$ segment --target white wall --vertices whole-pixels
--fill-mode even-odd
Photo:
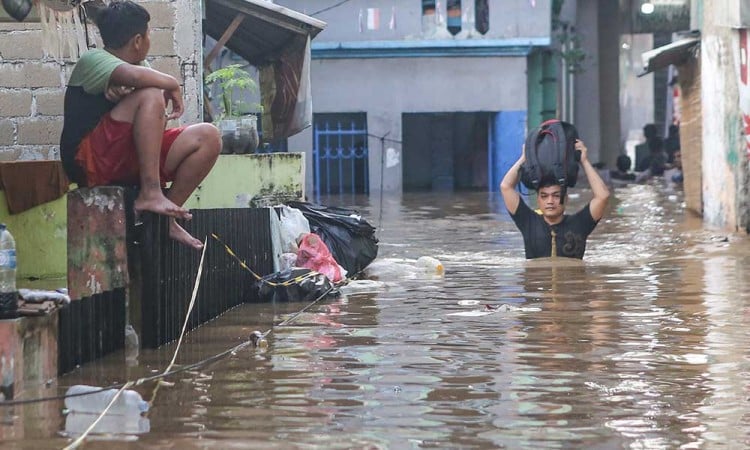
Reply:
[[[367,112],[368,132],[379,137],[388,133],[388,138],[400,141],[402,137],[401,114],[411,112],[468,112],[514,110],[527,109],[526,57],[434,58],[418,58],[313,60],[311,73],[313,105],[315,113],[338,113]],[[289,151],[304,151],[308,153],[307,192],[313,192],[312,129],[289,138]],[[370,159],[370,191],[380,190],[381,141],[372,137],[369,141]],[[402,169],[400,165],[386,169],[383,175],[383,188],[387,191],[401,191]],[[399,144],[385,143],[396,151],[400,151]]]

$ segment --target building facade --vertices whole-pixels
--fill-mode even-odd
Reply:
[[[320,194],[366,194],[380,190],[391,192],[435,190],[493,190],[520,153],[527,125],[534,126],[557,113],[556,70],[550,50],[552,19],[550,0],[490,2],[483,0],[437,2],[431,1],[354,0],[329,8],[322,2],[284,0],[275,2],[325,21],[329,24],[312,45],[311,77],[314,119],[313,126],[288,140],[289,151],[308,151],[308,192]]]

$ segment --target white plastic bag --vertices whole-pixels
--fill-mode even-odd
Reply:
[[[281,230],[280,228],[281,253],[297,253],[298,249],[297,241],[299,237],[310,232],[310,228],[308,220],[304,217],[303,213],[298,209],[283,205],[282,204],[280,214]]]

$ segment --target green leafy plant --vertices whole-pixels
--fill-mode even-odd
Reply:
[[[262,111],[262,106],[258,104],[249,104],[243,99],[245,94],[258,92],[258,88],[255,81],[245,69],[239,64],[234,64],[215,70],[206,76],[205,82],[210,85],[217,85],[221,91],[221,105],[222,113],[220,118],[234,117],[238,117],[248,112],[247,109],[254,108]],[[239,100],[233,100],[236,96]]]

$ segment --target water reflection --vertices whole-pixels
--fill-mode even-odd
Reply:
[[[618,189],[607,214],[589,239],[585,261],[524,260],[522,239],[495,194],[411,195],[381,199],[327,199],[326,204],[356,205],[380,232],[379,266],[370,275],[380,281],[310,308],[286,326],[273,329],[267,349],[249,349],[204,368],[176,376],[172,387],[138,386],[139,392],[155,401],[149,414],[150,431],[132,436],[139,447],[240,448],[699,448],[748,446],[750,427],[747,399],[750,360],[747,267],[750,253],[747,237],[702,229],[699,220],[684,212],[681,194],[644,185]],[[215,354],[242,342],[254,330],[266,331],[307,305],[293,304],[243,305],[190,334],[177,362],[190,363]],[[60,389],[79,383],[102,385],[157,373],[167,365],[175,348],[142,351],[137,365],[125,365],[123,353],[86,366],[60,380]],[[11,418],[0,424],[0,431],[10,448],[58,448],[69,442],[59,435],[66,423],[58,408],[49,406],[16,415],[28,423],[53,424],[31,434]],[[447,269],[443,277],[404,269],[422,255],[439,259]],[[578,191],[568,208],[576,210],[591,195]],[[86,448],[112,448],[113,442],[91,441]]]

